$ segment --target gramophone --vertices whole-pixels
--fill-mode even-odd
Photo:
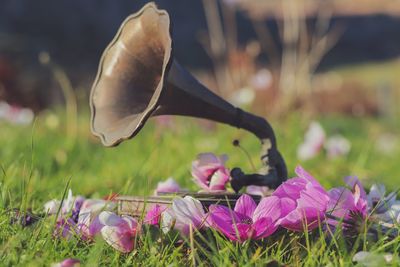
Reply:
[[[258,173],[246,174],[239,168],[231,169],[231,185],[236,194],[222,193],[181,193],[192,195],[201,201],[205,206],[217,202],[224,204],[232,205],[240,195],[239,190],[245,186],[252,185],[268,186],[273,189],[287,179],[287,172],[284,160],[277,148],[276,140],[272,127],[264,118],[252,114],[235,107],[211,91],[195,79],[173,56],[173,43],[171,37],[170,17],[165,10],[159,10],[154,3],[148,3],[140,11],[127,17],[119,29],[115,37],[105,50],[101,58],[97,75],[92,88],[90,97],[91,117],[91,129],[94,135],[99,137],[104,146],[112,147],[136,136],[150,117],[161,115],[171,115],[188,116],[207,119],[247,130],[257,136],[262,143],[261,160],[264,166]],[[140,216],[144,211],[147,204],[156,203],[166,204],[171,203],[172,196],[166,194],[147,198],[131,196],[118,196],[119,213]]]

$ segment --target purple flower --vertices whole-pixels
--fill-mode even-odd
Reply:
[[[161,215],[167,208],[166,206],[162,205],[154,204],[147,213],[144,219],[144,223],[151,225],[159,225],[161,220]]]
[[[352,190],[342,187],[334,188],[329,191],[330,200],[328,207],[328,212],[339,219],[352,220],[359,218],[365,219],[367,215],[368,211],[368,206],[365,192],[362,187],[358,179],[353,177],[346,178],[348,185],[352,186]],[[334,225],[338,224],[338,221],[330,219],[328,224]]]
[[[207,216],[200,201],[190,196],[185,196],[184,198],[180,197],[176,197],[173,201],[171,207],[165,210],[162,214],[161,218],[161,222],[162,228],[164,232],[168,232],[172,228],[178,230],[182,234],[187,236],[190,232],[190,228],[195,229],[200,229],[203,227],[208,226],[207,221]]]
[[[181,189],[178,183],[171,177],[166,180],[167,181],[159,182],[156,189],[154,193],[154,195],[158,195],[158,193],[176,193],[180,191],[181,191]]]
[[[99,234],[103,226],[99,220],[98,216],[101,211],[108,211],[112,210],[115,206],[114,202],[107,201],[99,199],[88,199],[83,202],[80,210],[78,219],[77,226],[82,238],[87,239],[92,239],[95,235]]]
[[[104,211],[99,214],[99,221],[103,226],[101,229],[101,234],[105,241],[111,246],[117,250],[122,252],[127,253],[133,250],[134,246],[134,240],[136,235],[140,230],[137,221],[133,218],[129,216],[123,216],[121,217],[112,212]]]
[[[219,205],[211,205],[209,208],[209,222],[211,226],[222,233],[231,240],[242,242],[249,239],[260,239],[268,236],[274,233],[278,227],[278,221],[282,215],[282,203],[280,199],[274,196],[263,198],[257,206],[253,199],[249,195],[243,194],[238,200],[233,210],[225,206]]]
[[[290,230],[296,231],[311,230],[318,227],[319,223],[325,218],[325,213],[327,209],[329,200],[328,194],[320,184],[308,173],[299,165],[295,170],[298,177],[290,179],[278,187],[272,195],[281,199],[282,203],[283,214],[287,214],[280,220],[280,225]]]
[[[52,267],[76,267],[80,266],[80,261],[78,259],[68,258],[64,260],[63,261],[58,263],[52,264]]]
[[[219,157],[211,153],[204,153],[198,155],[196,160],[192,163],[192,176],[194,177],[194,181],[204,190],[209,191],[214,191],[225,190],[226,183],[229,181],[230,177],[229,171],[224,165],[227,159],[227,155],[223,155]]]

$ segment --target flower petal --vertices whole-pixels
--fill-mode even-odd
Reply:
[[[358,185],[360,190],[360,194],[361,198],[366,199],[367,199],[367,196],[362,184],[358,178],[354,176],[349,176],[344,178],[345,182],[348,186],[354,190],[354,188],[356,184]]]
[[[276,189],[272,195],[275,196],[282,198],[283,197],[287,197],[292,199],[295,200],[300,197],[300,191],[304,189],[307,183],[307,180],[303,178],[292,178],[283,183]]]
[[[121,227],[128,227],[127,222],[121,218],[121,217],[114,213],[109,211],[102,211],[99,215],[99,219],[100,223],[106,226]]]
[[[147,213],[145,217],[144,222],[151,225],[159,225],[161,217],[161,213],[167,209],[168,208],[164,205],[162,205],[154,204]]]
[[[258,220],[253,224],[253,228],[255,232],[253,235],[254,237],[254,239],[259,239],[267,237],[274,233],[277,229],[278,227],[279,226],[275,224],[271,218],[263,217]]]
[[[298,165],[295,170],[295,172],[298,176],[299,177],[304,179],[308,181],[309,182],[311,182],[314,186],[323,188],[322,187],[321,184],[310,174],[303,168],[299,165]]]
[[[157,195],[159,193],[175,193],[180,191],[181,189],[179,184],[171,177],[166,180],[167,181],[159,182],[157,185],[157,187],[155,191],[155,195]]]
[[[76,267],[80,266],[80,261],[78,259],[68,258],[64,260],[61,262],[50,265],[53,267]]]
[[[218,169],[212,176],[210,180],[209,187],[210,190],[225,190],[225,186],[226,184],[229,180],[230,175],[229,174],[225,168],[221,168],[223,169]]]
[[[177,221],[180,221],[187,224],[191,223],[196,227],[200,226],[204,221],[205,219],[205,213],[202,204],[196,199],[190,196],[185,196],[184,198],[178,197],[173,200],[172,208],[176,217]]]
[[[257,222],[257,221],[262,219],[263,218],[268,218],[272,221],[270,222],[275,222],[279,219],[281,218],[281,199],[275,196],[272,196],[268,197],[262,198],[254,212],[252,218],[253,218],[253,222]]]
[[[237,201],[235,206],[234,209],[235,212],[246,216],[250,218],[252,217],[255,210],[257,206],[253,198],[246,194],[243,194]]]
[[[238,240],[238,236],[237,236],[233,226],[235,223],[239,222],[239,219],[235,213],[235,212],[224,206],[220,205],[210,205],[209,210],[209,216],[212,227],[216,229],[232,240]]]
[[[134,233],[128,230],[128,229],[112,226],[105,226],[101,229],[101,233],[105,241],[114,248],[124,253],[127,253],[133,250],[134,242]]]

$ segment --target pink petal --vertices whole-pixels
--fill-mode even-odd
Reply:
[[[332,189],[328,192],[330,199],[328,206],[328,211],[342,209],[347,211],[349,210],[353,210],[354,208],[354,198],[352,192],[346,188],[342,187],[337,187],[339,188],[334,188]]]
[[[63,261],[52,265],[52,267],[76,267],[80,266],[80,261],[78,259],[68,258],[64,260]]]
[[[315,186],[317,187],[321,187],[322,188],[321,184],[310,174],[304,169],[299,165],[298,165],[295,170],[295,172],[298,176],[299,177],[305,179],[310,182]]]
[[[101,229],[101,233],[105,241],[111,246],[117,250],[123,252],[123,253],[127,253],[133,250],[134,244],[134,238],[135,232],[131,231],[127,229],[113,226],[105,226]]]
[[[124,220],[119,216],[112,212],[108,211],[104,211],[99,214],[99,219],[100,223],[106,226],[121,227],[129,228],[128,227],[128,225],[126,221]]]
[[[287,197],[292,199],[295,200],[300,197],[300,193],[305,187],[308,181],[302,178],[292,178],[282,184],[276,189],[272,195],[274,196],[281,197],[279,198]]]
[[[99,217],[97,216],[95,216],[93,220],[91,222],[88,229],[88,237],[91,238],[95,236],[100,233],[104,225],[99,221]]]
[[[168,208],[164,205],[162,205],[154,204],[147,213],[144,220],[145,222],[146,223],[152,225],[159,225],[161,217],[162,212],[166,210]]]
[[[280,222],[282,227],[286,228],[293,231],[305,231],[306,229],[309,231],[314,229],[318,227],[323,218],[323,213],[316,209],[311,207],[306,207],[308,208],[297,209],[291,212]]]
[[[253,198],[246,194],[243,194],[237,201],[234,210],[235,212],[246,216],[250,218],[252,217],[255,210],[257,206]]]
[[[283,218],[296,209],[297,205],[296,201],[293,200],[289,198],[284,197],[286,198],[280,198],[281,204],[281,218]]]
[[[255,232],[254,235],[254,239],[259,239],[267,237],[274,233],[277,230],[278,226],[270,219],[272,218],[263,217],[265,218],[261,218],[258,220],[253,224],[253,228]]]
[[[302,208],[311,207],[321,211],[323,213],[325,212],[328,206],[329,201],[329,197],[327,192],[322,192],[319,190],[317,190],[310,184],[306,186],[305,190],[301,191],[300,193],[300,197],[297,201],[298,208]]]
[[[225,186],[228,181],[230,176],[226,169],[219,169],[212,175],[209,186],[210,190],[225,190]]]
[[[225,184],[229,178],[229,174],[224,165],[226,158],[225,156],[218,157],[211,153],[205,153],[203,154],[199,154],[197,158],[192,164],[192,172],[191,172],[195,182],[202,188],[205,190],[222,190],[225,188]],[[219,171],[223,171],[221,172],[217,173]]]
[[[185,196],[184,198],[178,197],[174,199],[172,205],[172,209],[176,219],[177,223],[181,223],[184,225],[191,225],[195,228],[200,228],[205,225],[206,217],[202,204],[198,200],[194,198],[189,196]]]
[[[354,186],[357,184],[359,186],[360,190],[360,194],[361,198],[366,199],[367,199],[367,195],[364,189],[362,184],[358,178],[354,176],[348,176],[350,177],[345,177],[345,182],[348,186],[354,190]]]
[[[162,193],[160,192],[167,193],[175,193],[180,191],[181,189],[178,183],[171,177],[165,181],[163,182],[159,182],[155,191],[155,195],[157,195],[157,193]]]
[[[106,242],[113,247],[118,250],[125,253],[132,251],[134,243],[134,238],[137,232],[138,225],[136,220],[130,216],[126,216],[120,217],[112,212],[104,211],[99,214],[99,221],[104,225],[101,230],[101,233]]]
[[[235,212],[224,206],[220,205],[210,205],[209,210],[209,216],[211,223],[212,227],[216,229],[232,240],[237,240],[238,238],[233,228],[233,224],[240,221],[239,220],[239,219],[235,213]]]
[[[252,217],[254,222],[258,222],[257,221],[262,219],[263,218],[267,218],[271,220],[271,222],[275,222],[279,219],[281,218],[281,199],[275,196],[271,196],[269,197],[262,198],[262,199],[255,210],[253,215]]]
[[[138,225],[137,220],[130,216],[126,215],[122,215],[122,220],[124,220],[127,224],[129,229],[134,230],[136,231],[138,227]]]
[[[232,235],[235,235],[238,241],[242,242],[252,238],[255,233],[254,229],[253,229],[251,224],[243,223],[237,223],[232,226],[233,228]]]

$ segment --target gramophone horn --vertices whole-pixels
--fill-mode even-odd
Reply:
[[[134,137],[141,129],[149,117],[164,114],[190,116],[209,119],[248,130],[261,139],[264,149],[262,160],[268,168],[263,174],[244,175],[239,169],[235,169],[232,173],[234,180],[232,184],[236,189],[250,183],[255,183],[274,187],[287,177],[284,161],[277,150],[275,137],[272,129],[265,119],[251,114],[235,107],[212,92],[201,84],[173,58],[173,54],[169,15],[166,11],[158,9],[153,3],[149,3],[138,12],[128,17],[122,24],[115,37],[103,53],[96,78],[91,91],[90,104],[92,113],[91,122],[92,132],[99,137],[105,146],[114,146],[127,139]],[[268,175],[268,182],[264,178]]]

